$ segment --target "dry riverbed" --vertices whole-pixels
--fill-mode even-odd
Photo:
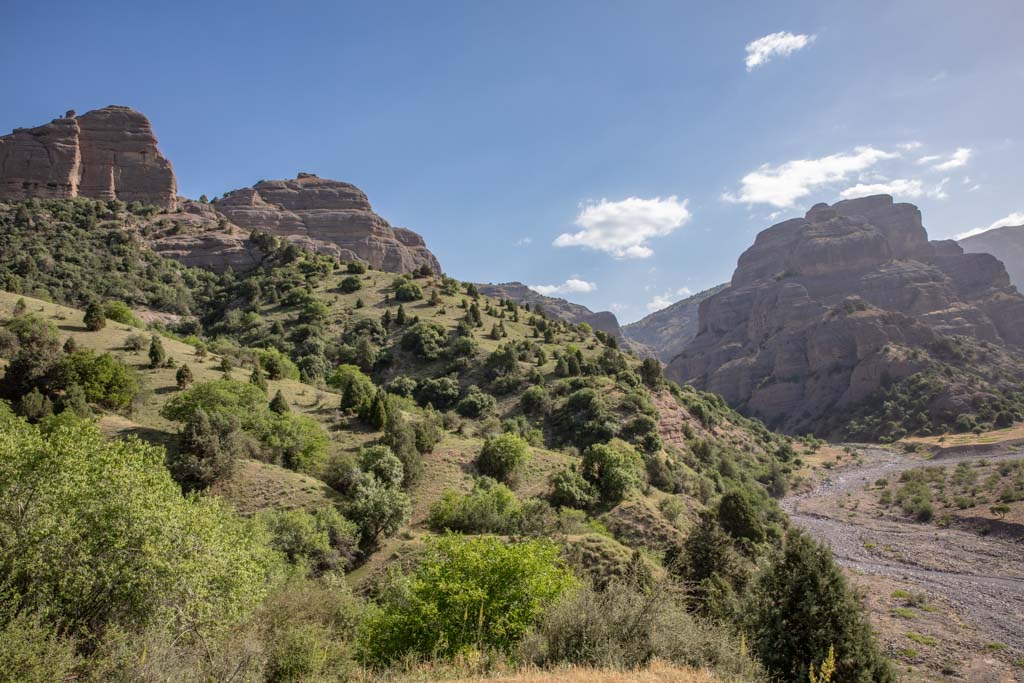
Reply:
[[[852,582],[865,593],[869,610],[888,653],[900,664],[906,680],[1019,681],[1024,679],[1024,526],[1020,524],[1024,503],[1014,503],[1002,519],[980,519],[983,515],[944,515],[942,523],[917,521],[897,507],[880,504],[881,481],[897,482],[905,471],[938,466],[951,472],[962,461],[977,467],[980,458],[990,470],[1001,462],[1021,459],[1024,455],[1016,445],[1008,444],[944,449],[933,454],[907,453],[875,447],[854,447],[855,455],[847,454],[829,469],[818,469],[815,482],[782,502],[794,522],[831,546],[837,561],[847,570]]]

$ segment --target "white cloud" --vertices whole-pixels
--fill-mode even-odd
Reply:
[[[971,148],[960,147],[954,152],[947,161],[933,166],[936,170],[946,171],[965,166],[973,152]]]
[[[576,278],[570,278],[561,284],[547,285],[529,285],[530,289],[546,296],[551,296],[560,294],[587,293],[595,291],[598,287],[595,283]]]
[[[997,220],[988,226],[984,227],[979,227],[960,234],[956,235],[954,239],[959,240],[979,234],[994,229],[1007,226],[1015,226],[1024,225],[1024,211],[1013,212],[1004,217]]]
[[[682,287],[673,291],[669,291],[656,296],[646,304],[647,311],[652,313],[665,308],[678,301],[692,295],[692,291],[687,287]]]
[[[944,188],[949,179],[946,178],[936,185],[931,187],[926,187],[920,179],[896,179],[868,184],[860,183],[844,190],[840,194],[841,198],[846,199],[881,194],[890,194],[897,198],[914,199],[924,197],[935,199],[944,199],[948,197]]]
[[[919,149],[923,146],[921,142],[917,141],[910,141],[897,146],[902,150],[907,151],[911,151]]]
[[[817,188],[842,181],[853,175],[866,170],[881,161],[898,157],[896,153],[888,152],[868,146],[855,148],[852,153],[839,153],[816,159],[801,159],[788,161],[778,166],[762,165],[759,169],[744,176],[741,181],[742,186],[738,194],[723,193],[722,200],[737,203],[764,203],[780,208],[794,207],[796,201],[808,195]]]
[[[771,61],[776,56],[785,57],[807,46],[816,39],[814,35],[795,34],[783,31],[770,34],[757,39],[747,44],[745,64],[748,72]]]
[[[523,247],[528,246],[533,243],[531,237],[524,237],[514,242],[515,246]]]
[[[942,158],[940,155],[928,155],[920,157],[916,162],[923,165],[927,164],[931,164],[936,161]]]
[[[608,253],[617,258],[647,258],[655,252],[646,244],[652,238],[668,235],[688,222],[691,217],[687,198],[681,201],[674,195],[667,198],[645,199],[634,197],[614,202],[603,199],[582,205],[574,223],[582,229],[574,233],[563,233],[554,240],[553,245],[558,247],[581,246]]]

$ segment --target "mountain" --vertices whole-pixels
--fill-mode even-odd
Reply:
[[[150,122],[144,115],[127,107],[112,105],[77,117],[73,110],[47,124],[34,128],[20,128],[0,138],[0,200],[18,200],[31,198],[60,199],[83,197],[104,200],[118,199],[128,203],[137,202],[170,210],[176,208],[176,180],[171,163],[159,150]]]
[[[484,295],[501,299],[510,299],[519,304],[541,305],[543,309],[550,317],[574,323],[588,323],[592,328],[615,336],[617,340],[622,341],[626,339],[615,315],[609,311],[595,312],[584,306],[561,298],[547,296],[539,293],[520,282],[510,282],[497,284],[478,284],[478,289]]]
[[[234,190],[215,202],[215,208],[231,222],[248,231],[261,231],[280,236],[293,243],[348,261],[359,259],[367,262],[373,268],[392,272],[407,273],[425,265],[434,273],[440,274],[441,266],[420,235],[405,228],[394,227],[374,212],[365,193],[352,184],[318,177],[308,173],[299,173],[297,178],[289,180],[264,180],[249,188]]]
[[[994,255],[1004,264],[1012,282],[1020,292],[1024,292],[1024,226],[1008,226],[991,230],[961,240],[957,243],[968,253],[986,253]]]
[[[1024,407],[1019,387],[1024,374],[1024,297],[1016,292],[1002,263],[989,254],[967,254],[953,241],[929,242],[918,208],[883,195],[814,206],[804,217],[788,220],[759,233],[754,244],[741,255],[729,287],[700,303],[698,336],[668,365],[667,376],[720,394],[741,411],[788,431],[834,432],[840,428],[877,437],[897,434],[901,430],[931,429],[991,421],[1004,411],[1011,417]]]
[[[657,358],[667,363],[682,351],[697,334],[699,307],[701,302],[725,289],[729,285],[721,284],[693,295],[670,305],[622,328],[623,333],[630,342],[647,349]]]

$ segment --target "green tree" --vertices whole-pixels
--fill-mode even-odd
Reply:
[[[167,456],[167,465],[175,480],[180,483],[185,491],[205,489],[217,481],[227,478],[233,473],[237,459],[243,454],[244,443],[239,420],[235,416],[223,414],[208,415],[201,407],[192,415],[179,435],[178,448]]]
[[[344,293],[352,293],[360,290],[363,285],[361,279],[353,274],[344,278],[340,283],[339,288]]]
[[[585,509],[591,506],[597,499],[597,493],[592,484],[583,477],[576,469],[566,468],[551,476],[551,491],[549,499],[552,506]]]
[[[268,389],[268,386],[266,377],[262,367],[258,359],[257,359],[253,367],[253,369],[250,375],[250,383],[259,388],[262,392],[266,393]]]
[[[193,383],[194,379],[193,373],[187,364],[184,364],[178,368],[175,376],[176,384],[179,389],[186,389]]]
[[[594,444],[588,447],[584,453],[581,467],[583,476],[595,486],[603,503],[610,505],[615,505],[625,498],[629,491],[640,485],[643,471],[643,461],[641,457],[631,445],[619,439],[615,439],[606,444]]]
[[[366,375],[356,365],[344,364],[338,366],[327,379],[328,385],[338,389],[341,396],[340,406],[341,410],[358,414],[364,416],[369,416],[371,405],[377,390],[371,378]]]
[[[764,540],[765,533],[758,507],[747,493],[741,490],[732,490],[723,495],[718,506],[718,518],[723,529],[735,538],[741,538],[756,542]]]
[[[86,327],[90,331],[98,331],[104,328],[106,324],[106,318],[103,306],[99,303],[94,301],[88,304],[85,311],[83,321]]]
[[[784,680],[808,681],[810,668],[828,657],[830,647],[834,647],[836,670],[832,680],[838,683],[870,681],[887,683],[896,681],[895,672],[881,652],[860,600],[851,589],[828,549],[818,544],[803,532],[793,529],[788,532],[783,549],[776,554],[769,567],[761,573],[748,606],[749,626],[757,653],[770,672]]]
[[[90,349],[83,349],[64,357],[57,368],[58,384],[61,388],[76,385],[82,388],[88,401],[114,410],[122,410],[128,408],[140,390],[140,383],[136,371],[107,352],[99,355]]]
[[[539,620],[547,608],[561,596],[577,587],[578,582],[559,556],[559,547],[551,541],[539,540],[510,544],[493,537],[464,537],[449,535],[429,541],[426,555],[411,575],[402,579],[388,592],[380,609],[371,613],[362,626],[358,640],[358,656],[366,664],[385,665],[408,655],[450,658],[471,649],[483,650],[494,649],[510,653],[523,637]]]
[[[480,473],[506,483],[515,481],[532,456],[529,445],[522,437],[511,433],[506,433],[487,439],[481,451],[476,460],[476,467]]]
[[[279,388],[269,404],[269,409],[273,412],[279,415],[284,415],[290,413],[291,409],[289,404],[283,395],[283,394]]]
[[[153,335],[151,338],[148,354],[151,368],[157,368],[162,366],[166,360],[166,353],[161,340],[159,336]]]
[[[411,513],[411,504],[409,498],[401,489],[393,487],[379,480],[371,474],[366,474],[358,482],[352,497],[345,508],[345,516],[357,524],[361,537],[361,546],[368,551],[375,549],[381,537],[392,536],[407,521]]]
[[[45,382],[62,358],[62,352],[59,335],[55,325],[35,314],[28,314],[11,318],[6,324],[6,329],[17,339],[17,346],[7,365],[2,386],[4,394],[10,398],[15,399],[29,392],[32,388]]]

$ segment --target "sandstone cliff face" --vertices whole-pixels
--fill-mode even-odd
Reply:
[[[160,152],[149,121],[144,115],[127,107],[113,105],[76,117],[73,111],[45,125],[29,129],[17,129],[7,136],[0,137],[0,200],[22,200],[32,198],[63,199],[81,196],[101,200],[119,199],[129,203],[136,201],[170,210],[176,207],[176,181],[171,164]]]
[[[247,231],[259,230],[280,236],[293,243],[347,260],[363,260],[376,269],[401,273],[426,265],[435,273],[441,273],[440,265],[419,234],[404,228],[395,228],[374,212],[365,194],[355,185],[302,173],[296,179],[263,181],[250,188],[235,190],[216,202],[215,208],[230,221]]]
[[[1024,226],[1012,226],[994,229],[959,241],[958,243],[966,253],[985,253],[993,255],[1004,264],[1013,285],[1017,287],[1018,291],[1024,292]]]
[[[1011,286],[1003,264],[988,254],[965,254],[954,241],[929,242],[917,208],[884,195],[814,206],[804,218],[789,220],[763,231],[740,259],[729,287],[701,303],[699,331],[692,343],[667,366],[668,377],[722,394],[733,405],[785,430],[815,429],[836,409],[863,401],[886,383],[921,371],[926,357],[905,350],[926,349],[951,335],[964,335],[1012,349],[1024,346],[1024,298]]]
[[[238,273],[248,270],[259,264],[263,253],[249,239],[249,233],[229,222],[210,205],[185,199],[181,200],[178,211],[159,214],[150,220],[152,235],[148,245],[162,256],[172,258],[187,266],[204,268],[220,273],[230,268]]]
[[[510,282],[498,284],[480,284],[477,289],[483,294],[490,297],[510,299],[520,304],[541,305],[546,313],[552,318],[573,323],[586,323],[594,329],[613,335],[620,342],[626,341],[616,316],[609,311],[595,312],[582,305],[560,298],[542,295],[521,282]]]
[[[646,355],[650,355],[666,363],[684,350],[697,334],[699,325],[699,306],[702,301],[718,293],[729,285],[723,284],[698,293],[674,303],[635,322],[622,327],[623,333],[631,343],[644,351]]]

